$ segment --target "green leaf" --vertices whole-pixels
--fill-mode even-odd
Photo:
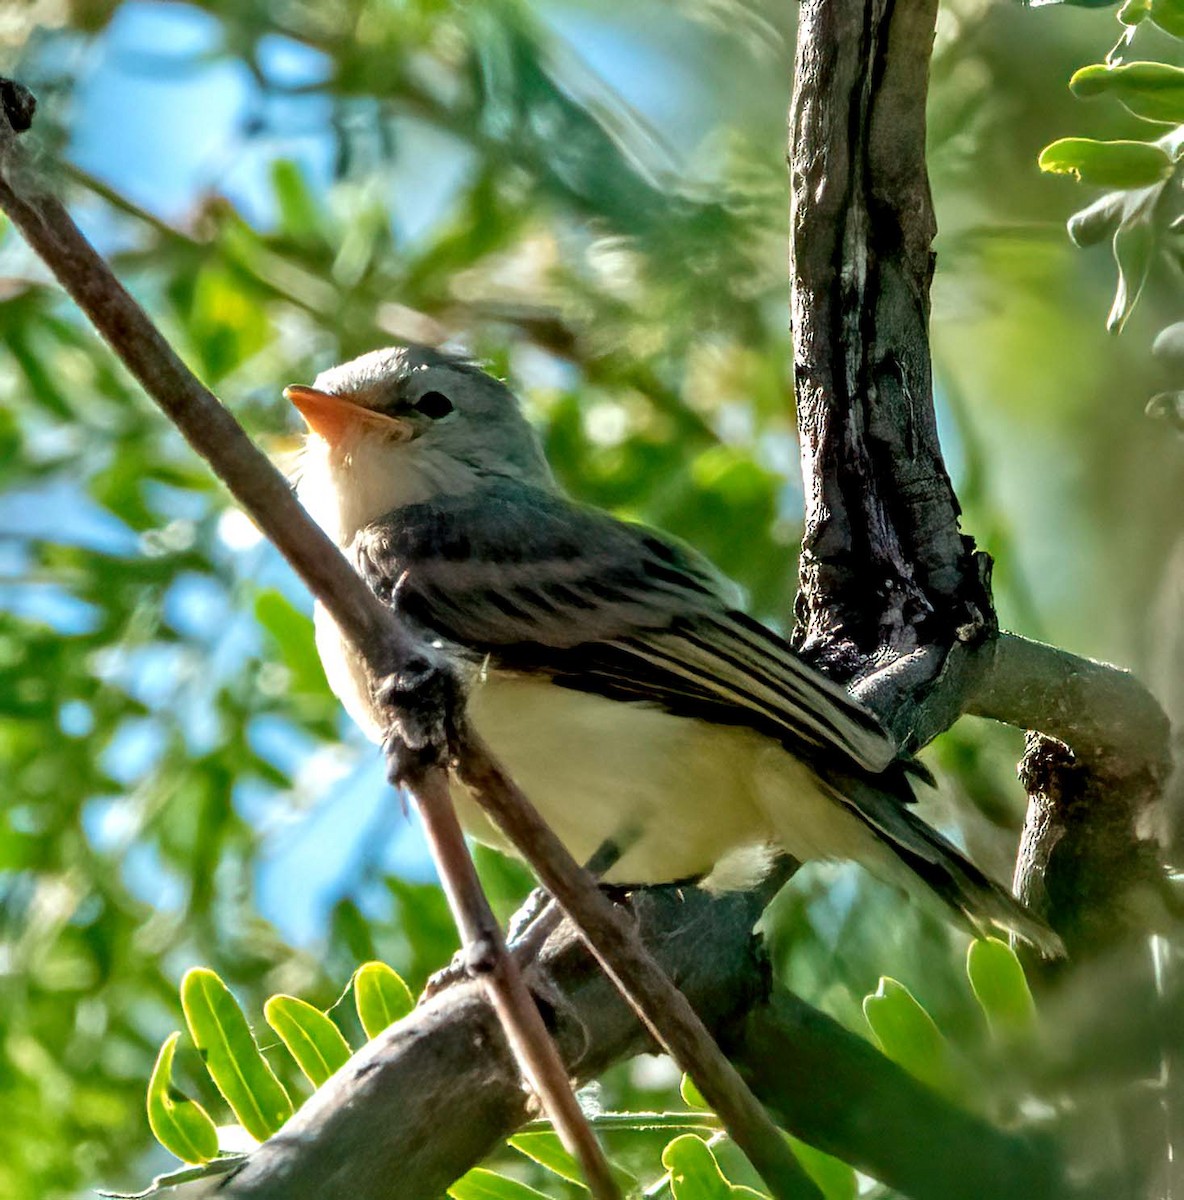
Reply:
[[[1112,235],[1123,218],[1128,194],[1124,191],[1114,191],[1104,195],[1085,208],[1072,215],[1068,222],[1068,234],[1077,247],[1085,248],[1098,243]]]
[[[163,1147],[185,1163],[202,1164],[218,1156],[218,1138],[216,1125],[203,1107],[174,1089],[171,1078],[172,1065],[181,1033],[177,1030],[162,1045],[149,1081],[147,1095],[147,1109],[149,1124],[153,1134]]]
[[[278,207],[281,229],[289,237],[298,242],[313,244],[324,241],[324,220],[315,195],[309,185],[299,164],[289,159],[277,159],[272,164],[271,170],[273,187]]]
[[[1120,334],[1142,291],[1148,273],[1155,244],[1155,233],[1150,220],[1136,218],[1125,222],[1116,230],[1112,243],[1113,254],[1118,270],[1118,284],[1112,306],[1107,319],[1107,330]]]
[[[316,650],[313,622],[306,614],[300,611],[277,589],[262,590],[256,595],[254,607],[256,619],[273,640],[290,675],[292,692],[330,697],[331,693]]]
[[[413,1009],[414,999],[408,987],[398,973],[384,963],[375,961],[363,964],[354,972],[353,981],[355,1003],[359,1019],[368,1039],[372,1039]]]
[[[292,1055],[300,1069],[315,1088],[322,1086],[350,1057],[350,1047],[334,1022],[322,1011],[296,997],[280,994],[271,997],[264,1006],[264,1017]]]
[[[888,977],[881,977],[877,991],[863,998],[863,1011],[870,1027],[885,1055],[922,1082],[945,1095],[957,1094],[948,1045],[930,1016],[904,985]]]
[[[187,972],[181,983],[181,1000],[191,1037],[201,1053],[210,1076],[244,1128],[260,1142],[277,1131],[293,1113],[291,1100],[257,1047],[245,1017],[231,993],[216,973],[206,968],[194,968]]]
[[[662,1163],[670,1173],[670,1185],[674,1200],[760,1200],[762,1194],[750,1188],[732,1184],[724,1176],[710,1146],[701,1138],[693,1134],[685,1134],[670,1142],[663,1151]]]
[[[680,1094],[684,1102],[690,1107],[696,1109],[710,1110],[710,1106],[689,1074],[684,1073],[680,1082]]]
[[[1107,94],[1115,96],[1135,115],[1148,120],[1176,125],[1184,121],[1184,69],[1157,62],[1132,62],[1113,66],[1094,64],[1080,69],[1071,78],[1069,86],[1075,95],[1084,98]]]
[[[1149,13],[1152,21],[1159,27],[1176,38],[1184,38],[1184,0],[1151,0]]]
[[[1041,169],[1049,173],[1070,174],[1087,184],[1112,188],[1135,188],[1148,187],[1169,177],[1173,169],[1173,159],[1163,148],[1154,144],[1129,140],[1103,141],[1086,138],[1072,137],[1058,140],[1041,151],[1038,162]]]
[[[1129,28],[1135,27],[1150,15],[1151,4],[1149,0],[1125,0],[1117,15],[1118,22]]]
[[[518,1133],[508,1139],[509,1144],[530,1159],[564,1179],[578,1184],[583,1182],[583,1176],[578,1163],[574,1158],[563,1146],[557,1135],[551,1132]]]
[[[255,288],[245,287],[241,278],[216,261],[211,261],[202,267],[194,280],[190,306],[187,316],[189,332],[204,369],[211,381],[221,379],[263,348],[276,334]]]
[[[791,1136],[790,1141],[796,1156],[806,1172],[818,1187],[826,1200],[854,1200],[858,1193],[858,1183],[854,1169],[840,1160]]]
[[[968,951],[966,968],[971,987],[993,1033],[1002,1039],[1014,1041],[1029,1038],[1035,1028],[1035,1007],[1022,965],[1010,945],[997,938],[973,940]]]
[[[563,1146],[557,1134],[551,1131],[517,1133],[508,1139],[510,1145],[516,1150],[561,1178],[576,1184],[583,1185],[584,1177],[578,1162]],[[629,1173],[610,1162],[610,1169],[623,1194],[634,1194],[638,1189],[638,1181]]]
[[[454,1200],[549,1200],[546,1195],[518,1181],[483,1168],[474,1168],[452,1184],[446,1193]]]

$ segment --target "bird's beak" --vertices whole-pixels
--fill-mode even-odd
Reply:
[[[400,440],[409,440],[412,431],[409,423],[403,419],[373,411],[346,398],[301,385],[293,385],[285,388],[283,394],[300,412],[309,430],[331,444],[341,441],[348,431],[362,425],[377,426]]]

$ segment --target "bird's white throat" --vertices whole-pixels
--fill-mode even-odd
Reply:
[[[307,436],[296,495],[312,517],[340,547],[347,547],[360,529],[401,506],[423,502],[444,495],[465,493],[478,485],[479,473],[469,464],[417,442],[405,443],[391,441],[365,431],[332,444],[318,435]]]

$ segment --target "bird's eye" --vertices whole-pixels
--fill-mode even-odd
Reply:
[[[412,407],[432,420],[439,420],[453,411],[454,405],[443,393],[436,391],[428,391],[419,398]]]

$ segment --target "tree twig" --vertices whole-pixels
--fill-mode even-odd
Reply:
[[[447,776],[436,767],[405,781],[415,795],[441,881],[463,943],[468,974],[483,985],[513,1051],[565,1145],[580,1164],[591,1194],[601,1200],[616,1200],[621,1196],[604,1154],[572,1091],[567,1070],[527,987],[516,959],[508,953],[503,934],[480,883],[449,793]]]

